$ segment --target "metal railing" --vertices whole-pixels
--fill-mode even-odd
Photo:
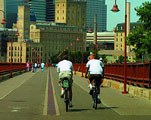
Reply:
[[[151,88],[151,62],[148,62],[144,63],[133,63],[127,64],[127,84],[129,84],[138,86],[143,87],[147,87]],[[113,63],[115,64],[105,64],[104,73],[104,77],[109,79],[114,80],[121,82],[124,82],[124,64],[119,64]],[[74,64],[73,67],[74,65],[74,70],[85,73],[86,71],[86,66],[85,64],[81,65],[83,64]]]
[[[17,73],[18,71],[18,73],[24,71],[26,71],[26,64],[24,63],[11,63],[13,64],[6,62],[2,62],[4,63],[0,63],[0,77],[9,76],[11,77],[15,74],[13,73]]]

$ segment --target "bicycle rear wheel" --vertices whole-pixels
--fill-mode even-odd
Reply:
[[[65,102],[66,108],[66,112],[68,112],[69,102],[68,94],[68,90],[65,90]]]
[[[97,109],[97,97],[96,88],[93,92],[93,108]]]

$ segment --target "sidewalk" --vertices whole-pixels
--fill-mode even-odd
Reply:
[[[35,73],[31,72],[27,72],[20,75],[16,76],[15,76],[9,79],[2,82],[0,82],[0,100],[2,100],[3,99],[13,91],[19,87],[25,82],[31,78],[31,77],[35,75]],[[36,73],[40,71],[40,69],[38,69]]]
[[[119,91],[105,86],[103,87],[101,87],[101,98],[102,104],[103,104],[108,107],[115,111],[117,113],[121,115],[151,115],[151,101],[140,98],[135,97],[128,94],[123,94]],[[81,74],[77,73],[77,75],[74,75],[74,84],[76,84],[81,87],[84,91],[89,92],[88,83],[86,78],[82,77],[81,78]]]

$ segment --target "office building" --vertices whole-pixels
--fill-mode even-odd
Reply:
[[[59,24],[60,22],[60,24],[64,24],[68,26],[75,26],[86,27],[86,0],[56,0],[55,3],[56,1],[55,6],[55,22]]]
[[[115,36],[114,32],[112,32],[108,31],[110,32],[97,32],[97,42],[98,48],[96,49],[101,50],[114,50],[114,34]],[[95,46],[95,41],[94,43],[95,39],[94,41],[95,36],[94,38],[94,33],[87,33],[86,37],[87,45],[87,50],[92,50],[96,48],[94,48]]]
[[[40,21],[54,21],[55,9],[55,4],[54,0],[25,0],[27,1],[21,0],[0,0],[0,10],[4,11],[5,15],[5,18],[7,22],[6,27],[8,28],[12,28],[14,22],[15,23],[16,23],[18,18],[17,17],[18,7],[19,5],[28,4],[26,5],[30,4],[30,11],[34,12],[36,16],[36,19]],[[0,21],[2,21],[3,15],[2,11],[1,13],[0,11]],[[0,27],[2,27],[1,22],[0,23]]]
[[[30,6],[30,10],[34,12],[35,12],[36,16],[36,19],[39,21],[54,21],[55,15],[54,17],[55,13],[55,4],[54,0],[30,0],[29,2]]]
[[[93,30],[94,26],[94,16],[96,13],[97,17],[97,30],[98,32],[102,32],[106,31],[107,17],[107,5],[105,5],[105,0],[87,0],[86,11],[86,24],[87,30],[88,32],[90,25]]]

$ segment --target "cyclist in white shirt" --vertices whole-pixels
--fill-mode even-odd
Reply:
[[[89,78],[90,82],[90,86],[89,84],[90,88],[92,88],[92,83],[94,79],[96,79],[96,83],[98,90],[98,101],[99,99],[98,103],[101,103],[100,98],[100,86],[102,82],[102,76],[103,72],[102,65],[103,64],[100,60],[95,59],[89,60],[86,65],[87,69],[85,78],[86,77],[89,70],[90,73]],[[91,90],[90,93],[91,95]]]
[[[62,61],[59,62],[57,68],[57,72],[59,72],[59,81],[57,82],[61,83],[61,82],[66,76],[68,78],[69,82],[69,99],[70,99],[69,103],[69,107],[72,107],[72,88],[73,78],[72,80],[73,72],[73,66],[72,62],[68,60],[68,56],[66,55],[65,55]],[[64,90],[65,89],[61,88],[61,96],[62,98],[64,94]]]

